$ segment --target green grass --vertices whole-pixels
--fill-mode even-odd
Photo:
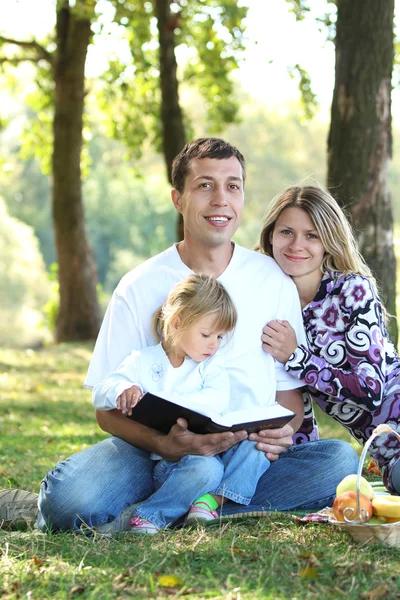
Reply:
[[[75,598],[103,600],[180,598],[217,600],[336,599],[400,598],[399,550],[381,545],[359,545],[345,533],[327,524],[297,525],[288,515],[274,514],[265,518],[226,522],[217,525],[164,532],[154,537],[137,538],[127,533],[111,538],[87,537],[67,534],[47,535],[32,531],[0,531],[0,598],[14,599],[27,598],[38,600]],[[17,487],[38,491],[41,478],[57,462],[105,437],[96,425],[88,391],[81,388],[91,349],[83,345],[62,345],[35,351],[0,350],[0,488]],[[349,438],[342,428],[326,418],[321,418],[322,436]],[[174,577],[171,581],[164,581],[163,576]]]

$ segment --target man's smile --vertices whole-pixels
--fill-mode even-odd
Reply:
[[[206,216],[204,217],[208,222],[214,226],[221,227],[226,226],[232,218],[225,215],[214,215],[212,216]]]

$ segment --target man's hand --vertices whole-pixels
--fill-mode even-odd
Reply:
[[[248,436],[246,431],[218,433],[212,434],[195,434],[188,429],[188,425],[185,419],[179,418],[168,434],[161,442],[161,446],[158,452],[162,457],[168,460],[175,461],[189,454],[194,455],[213,456],[229,449],[234,445],[247,438]]]
[[[120,410],[124,415],[131,416],[133,407],[138,403],[143,395],[141,390],[137,386],[133,385],[122,393],[117,399],[116,404],[116,408]]]
[[[296,334],[294,330],[288,321],[275,320],[270,322],[263,328],[262,341],[263,342],[262,346],[264,350],[281,363],[286,363],[289,358],[298,346]]]
[[[188,454],[211,456],[225,451],[248,437],[246,431],[220,433],[212,434],[196,434],[188,430],[186,421],[180,418],[167,435],[128,419],[116,409],[108,411],[96,410],[96,416],[98,423],[102,430],[122,439],[132,445],[157,454],[168,460],[176,461]]]
[[[249,440],[258,442],[257,449],[264,452],[267,459],[271,461],[276,461],[280,456],[284,452],[291,446],[293,445],[293,438],[294,430],[290,424],[287,424],[283,427],[278,429],[262,430],[257,433],[253,433],[249,435]]]

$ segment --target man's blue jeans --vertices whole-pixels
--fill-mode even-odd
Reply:
[[[160,528],[165,528],[187,513],[192,503],[200,496],[206,493],[212,493],[224,496],[239,504],[249,505],[255,492],[259,479],[268,468],[270,463],[262,453],[256,449],[256,442],[245,440],[218,456],[198,456],[188,455],[176,462],[162,460],[157,463],[153,472],[153,480],[156,491],[142,504],[135,509],[134,514],[153,523]]]
[[[153,480],[154,461],[150,459],[150,453],[133,446],[116,437],[111,437],[74,455],[58,464],[43,480],[39,496],[39,510],[38,527],[44,531],[49,527],[54,531],[79,530],[83,523],[92,528],[113,521],[125,507],[146,499],[155,491]],[[321,440],[291,447],[276,461],[272,462],[269,468],[260,479],[251,503],[247,506],[242,506],[230,501],[223,506],[223,515],[252,511],[295,510],[317,510],[331,504],[335,495],[336,486],[346,475],[357,472],[358,457],[355,451],[348,443],[337,440]]]

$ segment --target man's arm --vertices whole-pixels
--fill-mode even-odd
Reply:
[[[250,440],[258,442],[257,447],[258,450],[265,452],[266,456],[270,461],[274,461],[278,459],[280,455],[293,445],[293,436],[302,424],[304,415],[304,404],[301,392],[301,388],[290,390],[276,392],[276,401],[280,404],[296,413],[295,417],[283,427],[278,429],[263,430],[256,434],[251,434],[249,437]]]
[[[180,418],[167,435],[137,423],[126,417],[116,410],[104,411],[96,410],[96,416],[99,426],[105,431],[135,446],[154,453],[170,461],[176,461],[188,454],[197,455],[212,456],[227,450],[247,437],[247,433],[243,431],[233,433],[231,432],[212,434],[195,434],[187,429],[187,422]]]

